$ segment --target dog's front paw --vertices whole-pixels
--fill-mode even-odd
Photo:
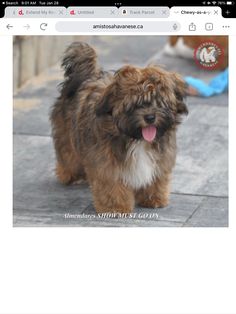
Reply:
[[[150,208],[160,208],[168,206],[169,200],[164,198],[165,199],[161,199],[157,197],[151,197],[153,198],[148,198],[144,200],[140,201],[139,201],[138,205],[141,207]]]
[[[119,214],[130,213],[134,210],[133,209],[132,207],[123,207],[119,206],[115,207],[108,207],[102,206],[102,207],[97,205],[96,207],[95,205],[96,211],[98,214],[103,213],[115,213]]]

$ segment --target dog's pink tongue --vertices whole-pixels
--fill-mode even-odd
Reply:
[[[155,126],[150,126],[142,128],[142,135],[145,140],[149,142],[152,142],[154,139],[156,135],[157,130]]]

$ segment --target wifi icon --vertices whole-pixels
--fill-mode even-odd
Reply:
[[[212,3],[214,6],[217,2],[216,1],[212,1]]]

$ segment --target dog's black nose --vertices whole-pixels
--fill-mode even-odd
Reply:
[[[151,114],[147,114],[149,115],[145,115],[144,118],[145,121],[150,124],[154,122],[155,120],[155,115]]]

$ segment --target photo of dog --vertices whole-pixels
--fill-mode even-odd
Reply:
[[[52,133],[57,158],[56,174],[60,182],[67,184],[83,179],[87,180],[92,191],[94,207],[98,213],[108,212],[121,213],[131,213],[136,203],[143,207],[155,208],[167,206],[169,199],[171,175],[176,160],[176,131],[183,115],[189,113],[184,100],[186,89],[185,83],[178,74],[166,71],[158,66],[148,66],[144,68],[128,65],[122,67],[114,73],[104,71],[99,67],[95,50],[88,43],[74,42],[66,50],[62,64],[64,71],[64,81],[61,87],[61,93],[55,104],[51,113]]]
[[[228,227],[228,102],[227,69],[220,68],[228,63],[228,46],[224,36],[217,36],[211,44],[209,36],[183,37],[160,35],[101,35],[15,36],[13,42],[13,153],[13,227],[106,227],[143,227],[167,228],[184,227]],[[181,46],[182,40],[188,45],[189,58],[167,52],[165,48],[172,42],[174,51]],[[207,58],[214,47],[214,60]]]

